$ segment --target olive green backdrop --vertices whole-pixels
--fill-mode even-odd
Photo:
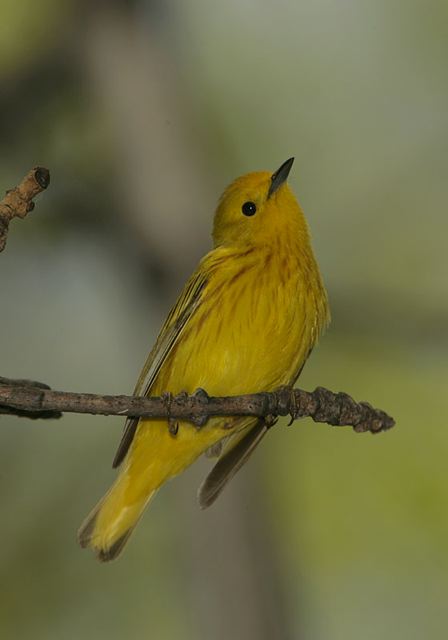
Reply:
[[[333,324],[304,370],[300,385],[309,388],[319,384],[368,400],[395,415],[397,428],[376,437],[307,422],[277,426],[211,511],[200,512],[194,494],[210,463],[204,459],[160,492],[120,561],[104,567],[77,547],[75,535],[79,523],[112,479],[111,461],[123,427],[120,419],[70,415],[57,422],[39,423],[4,417],[0,421],[0,636],[39,640],[91,638],[351,640],[446,639],[448,585],[447,360],[448,344],[447,219],[448,87],[446,71],[448,6],[444,0],[348,1],[130,2],[1,0],[0,5],[0,189],[11,187],[36,163],[50,167],[53,182],[28,220],[13,222],[6,251],[0,256],[0,333],[1,375],[41,379],[60,389],[112,393],[129,392],[160,325],[184,280],[208,248],[214,206],[221,191],[232,178],[250,170],[275,169],[292,154],[296,157],[291,182],[307,214],[332,306]]]

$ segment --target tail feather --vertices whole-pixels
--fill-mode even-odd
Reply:
[[[100,562],[107,562],[113,560],[118,557],[121,553],[134,528],[132,527],[120,538],[114,543],[110,547],[101,549],[97,553],[97,557]]]
[[[89,514],[78,531],[78,542],[82,548],[92,548],[100,561],[105,562],[112,560],[119,556],[135,527],[138,523],[148,503],[157,490],[153,490],[141,496],[130,504],[123,503],[123,491],[121,485],[121,478],[119,477],[111,489]]]
[[[135,438],[116,479],[110,490],[88,516],[79,530],[78,539],[81,546],[91,548],[101,561],[110,561],[119,555],[143,513],[144,509],[159,487],[169,479],[174,477],[194,462],[196,458],[225,435],[222,428],[208,428],[198,431],[189,425],[182,425],[175,437],[167,430],[166,421],[155,421],[146,425],[144,420],[139,427],[139,437]]]
[[[95,529],[96,517],[99,510],[95,509],[95,513],[88,517],[81,527],[78,532],[78,541],[81,547],[84,548],[93,547],[98,559],[102,562],[106,562],[114,559],[119,556],[131,534],[135,526],[130,527],[125,533],[114,542],[106,546],[99,547],[93,542],[94,538],[93,533]]]

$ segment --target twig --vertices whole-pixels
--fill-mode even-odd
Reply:
[[[18,408],[13,410],[9,407],[0,405],[0,414],[10,414],[22,417],[26,417],[32,419],[56,419],[62,417],[62,413],[59,411],[48,410],[32,411],[28,409],[22,409]],[[0,376],[0,389],[11,387],[18,390],[25,388],[26,389],[32,388],[35,392],[40,389],[50,390],[50,388],[47,384],[35,381],[24,379],[13,379],[5,378]]]
[[[36,167],[29,171],[29,172],[17,187],[6,192],[5,196],[0,202],[0,253],[5,248],[10,222],[14,217],[24,218],[28,213],[34,209],[34,204],[33,199],[40,193],[48,187],[50,180],[50,174],[47,168],[40,167]]]
[[[352,426],[356,432],[367,432],[375,433],[392,428],[396,422],[389,415],[365,402],[357,403],[346,393],[335,393],[319,386],[313,392],[283,387],[274,392],[225,397],[211,397],[201,389],[192,395],[184,394],[149,398],[120,395],[114,396],[54,391],[41,383],[0,378],[0,413],[12,414],[33,418],[59,417],[64,412],[174,419],[183,419],[191,422],[199,428],[212,416],[244,416],[248,415],[260,417],[290,415],[293,420],[303,417],[310,417],[316,422],[323,422],[335,426]]]

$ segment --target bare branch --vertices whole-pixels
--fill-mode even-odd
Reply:
[[[14,217],[24,218],[28,213],[34,209],[34,204],[33,199],[40,193],[48,187],[50,180],[50,174],[47,168],[40,167],[36,167],[29,171],[29,172],[17,187],[6,192],[5,196],[0,202],[0,253],[5,248],[10,222]]]
[[[346,393],[335,393],[321,387],[317,388],[312,392],[284,387],[272,392],[226,397],[210,397],[202,389],[191,395],[184,393],[174,396],[166,394],[161,397],[147,398],[121,395],[115,396],[54,391],[41,383],[0,378],[0,412],[33,418],[55,418],[66,412],[156,418],[179,419],[190,421],[200,429],[211,416],[239,416],[274,417],[290,415],[292,420],[303,417],[310,417],[316,422],[323,422],[335,426],[352,426],[355,431],[376,433],[392,428],[396,422],[389,415],[365,402],[357,403]]]

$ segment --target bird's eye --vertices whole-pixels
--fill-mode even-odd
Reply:
[[[253,216],[256,212],[256,206],[253,202],[250,201],[246,202],[242,205],[242,213],[246,216]]]

